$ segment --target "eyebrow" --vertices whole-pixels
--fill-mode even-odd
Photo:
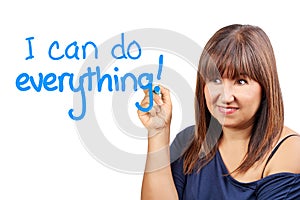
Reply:
[[[250,78],[249,74],[245,73],[241,73],[235,78],[241,77]],[[223,74],[222,79],[224,76]]]
[[[241,73],[238,75],[248,77],[250,76],[246,73]]]

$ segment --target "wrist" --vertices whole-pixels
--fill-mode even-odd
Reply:
[[[153,172],[161,169],[170,165],[170,150],[169,146],[166,146],[162,148],[155,151],[149,152],[147,156],[147,160],[145,170],[145,172]]]
[[[156,151],[163,148],[168,147],[169,147],[170,139],[170,128],[168,127],[166,127],[162,129],[156,129],[148,130],[148,152],[151,152]]]

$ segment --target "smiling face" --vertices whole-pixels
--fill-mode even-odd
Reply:
[[[204,93],[207,107],[211,114],[211,115],[215,117],[223,127],[229,128],[242,129],[247,128],[253,125],[256,113],[260,105],[262,97],[262,90],[260,84],[252,79],[251,79],[246,75],[241,75],[233,79],[230,79],[225,77],[219,78],[214,78],[210,80],[207,80],[204,89]]]

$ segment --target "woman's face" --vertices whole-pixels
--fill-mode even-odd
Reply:
[[[216,78],[212,80],[207,81],[204,89],[206,102],[208,108],[210,112],[224,127],[231,128],[243,129],[253,125],[254,119],[255,114],[259,108],[262,96],[262,91],[261,87],[259,83],[251,79],[246,75],[241,75],[235,79],[229,79],[225,77],[220,78]]]

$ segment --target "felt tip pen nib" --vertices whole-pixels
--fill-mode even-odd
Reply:
[[[159,86],[155,86],[153,90],[154,93],[158,95],[160,95],[160,87]]]

